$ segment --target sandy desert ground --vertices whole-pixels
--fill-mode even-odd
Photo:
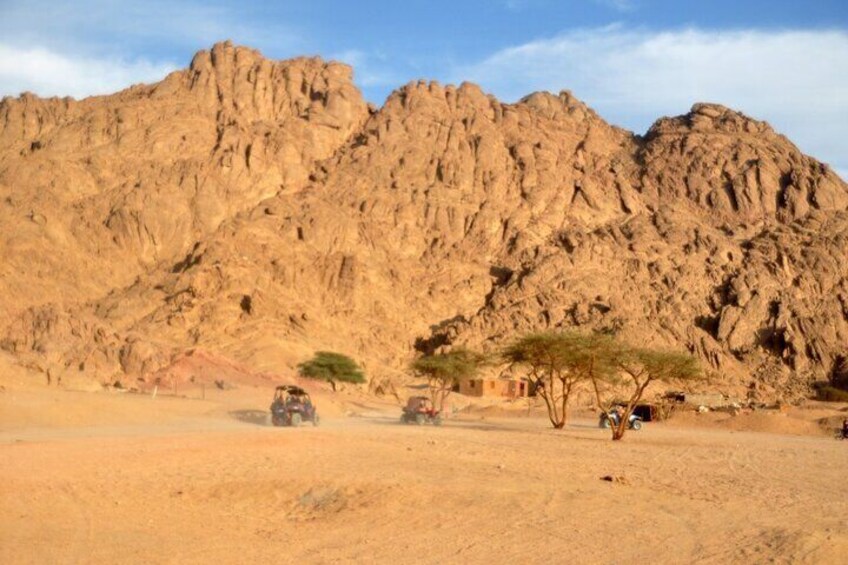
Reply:
[[[754,415],[733,425],[691,416],[649,426],[615,444],[587,417],[574,419],[566,431],[552,431],[539,416],[510,417],[474,412],[437,428],[399,425],[397,408],[348,393],[318,395],[325,415],[321,426],[288,429],[268,427],[265,413],[271,390],[259,383],[229,391],[207,390],[204,401],[192,390],[186,398],[100,392],[80,392],[10,383],[0,393],[0,563],[244,563],[248,562],[513,563],[567,563],[693,562],[716,563],[845,563],[848,558],[848,442],[838,442],[791,414]],[[780,430],[788,433],[753,432],[742,429]]]

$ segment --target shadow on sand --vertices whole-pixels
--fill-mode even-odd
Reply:
[[[260,426],[270,426],[269,414],[267,411],[257,410],[238,410],[234,411],[230,411],[229,415],[235,419],[245,423]]]
[[[469,420],[452,418],[444,420],[441,426],[434,426],[431,424],[426,424],[419,426],[413,423],[407,423],[401,422],[399,417],[375,416],[370,416],[366,418],[369,423],[378,425],[398,427],[421,428],[435,427],[442,428],[451,428],[472,429],[482,431],[530,432],[535,431],[531,428],[525,427],[512,426],[507,423],[501,422],[495,423],[476,420]]]
[[[569,422],[564,430],[553,430],[547,422],[540,421],[538,426],[530,425],[524,422],[518,423],[513,423],[505,419],[493,421],[487,420],[473,420],[461,418],[452,418],[444,421],[440,428],[473,430],[481,432],[500,432],[535,435],[542,434],[550,434],[577,440],[597,441],[607,439],[608,431],[600,429],[597,425],[593,425],[589,422]],[[400,422],[398,418],[383,416],[370,416],[362,419],[372,424],[383,426],[419,428],[434,427],[430,425],[419,426]],[[590,431],[605,432],[589,436],[579,435]]]

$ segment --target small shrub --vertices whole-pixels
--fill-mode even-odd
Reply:
[[[842,390],[828,385],[817,387],[817,399],[822,401],[833,402],[848,402],[848,391]]]

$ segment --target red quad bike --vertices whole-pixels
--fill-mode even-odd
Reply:
[[[277,426],[289,426],[296,427],[305,421],[310,421],[316,427],[319,422],[319,417],[308,393],[299,387],[291,385],[283,385],[276,387],[274,399],[270,407],[272,425]]]
[[[427,423],[435,425],[441,425],[442,421],[438,411],[433,406],[429,397],[422,396],[409,397],[406,407],[403,408],[403,412],[400,419],[401,423],[423,425]]]

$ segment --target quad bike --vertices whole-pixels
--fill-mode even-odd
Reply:
[[[612,423],[618,426],[620,421],[621,416],[618,411],[612,410],[613,411],[601,413],[599,420],[599,427],[604,428],[610,428],[611,424]],[[637,431],[642,428],[642,418],[636,415],[632,414],[629,417],[628,428]]]
[[[409,398],[407,404],[404,408],[400,419],[401,423],[423,425],[427,423],[440,426],[442,422],[439,411],[434,408],[430,399],[424,396],[415,396]]]
[[[274,399],[270,407],[271,421],[274,426],[288,426],[297,427],[302,423],[308,421],[317,426],[319,422],[319,417],[308,393],[299,387],[290,385],[283,385],[276,387]]]

